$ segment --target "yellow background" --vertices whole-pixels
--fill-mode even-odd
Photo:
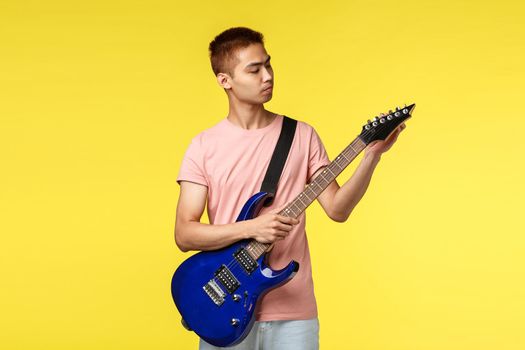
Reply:
[[[0,348],[5,349],[196,349],[198,337],[183,329],[169,290],[171,275],[188,254],[179,253],[172,237],[179,188],[175,181],[184,151],[193,136],[227,116],[227,99],[213,78],[206,47],[216,34],[232,26],[244,25],[263,32],[276,74],[274,96],[267,108],[307,122],[316,128],[332,159],[358,134],[367,119],[403,103],[417,103],[414,115],[392,149],[382,157],[367,193],[345,224],[332,223],[317,203],[308,209],[308,227],[320,319],[322,348],[371,350],[492,349],[525,349],[525,244],[522,208],[524,167],[523,117],[525,45],[524,6],[520,1],[267,1],[257,2],[235,1],[0,1],[0,218]],[[338,178],[341,184],[351,176],[357,160]]]

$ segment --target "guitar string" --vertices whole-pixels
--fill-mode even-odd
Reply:
[[[233,269],[236,268],[242,268],[241,273],[244,269],[235,258],[231,260],[226,266],[232,273],[233,275]],[[386,124],[378,124],[377,132],[378,130],[378,132],[383,129],[388,125]],[[372,129],[368,130],[366,130],[363,134],[364,137],[370,136],[371,132],[372,134]],[[355,140],[351,142],[341,153],[344,153],[352,144]],[[260,257],[264,255],[264,250],[261,255],[256,259],[254,259],[255,261],[259,260]],[[214,280],[218,281],[216,276],[214,276],[213,279]],[[355,155],[357,156],[362,150],[361,150]],[[326,167],[330,166],[333,162],[332,162]],[[337,177],[340,172],[334,176]],[[357,135],[359,136],[355,139],[357,140],[358,139],[360,135]],[[395,127],[397,128],[399,125]],[[354,160],[352,158],[352,160],[350,162]],[[342,172],[344,169],[341,170],[341,171]],[[395,129],[396,128],[392,129],[395,130]],[[312,200],[311,204],[313,202]]]
[[[229,269],[239,265],[237,260],[235,259],[233,259],[233,260],[229,262],[227,266]],[[341,153],[345,154],[344,153],[348,151],[349,151],[349,147],[345,148]],[[256,252],[256,254],[261,254],[265,251],[264,250],[261,252]],[[294,210],[290,210],[293,211],[291,212],[295,214]],[[310,204],[314,201],[312,200],[311,199]],[[340,169],[341,171],[345,169]],[[348,159],[346,156],[345,159]],[[283,211],[280,212],[284,212],[284,209]],[[351,145],[353,143],[352,141]],[[358,154],[357,152],[356,156]],[[309,198],[308,195],[307,198]],[[299,209],[301,208],[299,207],[298,207]],[[257,248],[258,247],[254,248],[257,249]],[[255,260],[257,260],[256,258]],[[355,151],[354,152],[355,154]],[[259,256],[260,258],[260,255]]]
[[[236,259],[232,259],[226,266],[233,274],[233,268],[239,267],[243,269],[242,267]],[[353,151],[353,147],[350,146],[356,141],[353,141],[350,145],[345,148],[341,153],[343,153],[348,150],[349,147],[351,147]],[[372,133],[372,130],[368,130],[362,135],[365,136],[369,136],[370,133]],[[377,131],[381,131],[379,129],[383,129],[388,125],[384,125],[378,124],[379,128],[378,129]],[[336,174],[335,174],[334,178],[338,176],[344,169],[344,167],[341,171]],[[256,259],[253,260],[258,260],[262,254]],[[357,152],[356,155],[357,156],[362,150],[360,150],[358,154]],[[354,160],[352,158],[352,160],[350,162]],[[215,276],[214,279],[216,278]]]
[[[233,269],[238,267],[243,269],[240,271],[244,270],[244,269],[235,258],[231,260],[226,266],[232,273],[233,275]],[[365,137],[368,136],[372,133],[372,130],[368,130],[362,135],[365,136]],[[388,125],[384,125],[378,124],[379,127],[377,131],[379,131],[379,129],[383,129]],[[350,147],[355,140],[349,145],[340,153],[343,153],[348,150],[348,147]],[[253,259],[257,261],[263,254],[261,254],[257,259]],[[355,155],[357,156],[362,150],[361,150]],[[340,172],[335,176],[336,178],[339,173],[340,175]],[[212,279],[216,279],[217,278],[216,276]],[[344,169],[341,170],[341,171],[342,172]],[[350,160],[353,161],[353,160],[354,159]]]

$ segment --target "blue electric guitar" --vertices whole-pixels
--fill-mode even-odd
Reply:
[[[266,253],[271,249],[271,245],[258,242],[254,240],[243,240],[219,250],[199,252],[183,262],[174,273],[171,284],[172,297],[182,317],[182,323],[187,330],[192,330],[208,343],[221,347],[232,346],[242,341],[248,334],[255,320],[254,314],[259,298],[269,291],[289,281],[299,269],[299,264],[293,260],[282,270],[275,271],[267,264]],[[368,121],[363,127],[361,134],[349,145],[293,200],[278,214],[296,219],[350,163],[372,141],[386,139],[401,123],[410,118],[416,104],[412,104],[380,116]],[[265,192],[259,192],[251,197],[243,207],[236,221],[249,220],[257,216],[269,194]]]

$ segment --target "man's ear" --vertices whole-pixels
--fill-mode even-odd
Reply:
[[[218,73],[217,76],[217,81],[219,85],[225,89],[231,89],[231,85],[230,82],[231,78],[228,74],[224,73]]]

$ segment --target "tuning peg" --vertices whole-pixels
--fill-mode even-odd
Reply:
[[[367,121],[368,124],[371,124],[372,122],[369,118]]]
[[[400,109],[397,105],[396,110],[397,111],[401,110]]]
[[[374,119],[372,120],[377,121],[380,119],[377,117],[378,116],[374,117]]]

